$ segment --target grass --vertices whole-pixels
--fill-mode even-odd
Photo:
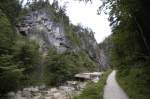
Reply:
[[[148,87],[146,86],[149,86],[145,84],[143,80],[142,82],[142,79],[139,78],[139,75],[141,75],[141,70],[139,69],[132,69],[128,71],[124,74],[125,73],[119,73],[118,71],[117,75],[117,79],[120,85],[126,92],[130,98],[131,99],[150,99],[150,91]]]
[[[82,92],[79,96],[74,97],[74,99],[103,99],[103,90],[106,83],[107,78],[111,71],[112,70],[109,70],[105,72],[102,76],[98,83],[94,83],[90,82],[87,84],[87,86]]]
[[[41,96],[37,99],[45,99],[44,96]]]

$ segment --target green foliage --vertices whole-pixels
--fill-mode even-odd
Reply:
[[[41,96],[37,99],[45,99],[44,96]]]
[[[39,58],[39,50],[38,50],[39,48],[37,44],[35,42],[21,39],[21,40],[16,41],[16,45],[14,45],[14,59],[17,63],[18,62],[19,67],[22,68],[22,67],[25,68],[24,72],[28,74],[29,73],[34,69],[34,64],[35,66],[38,62]]]
[[[38,65],[39,59],[37,58],[41,57],[39,55],[38,49],[35,45],[34,43],[30,42],[25,42],[29,44],[27,44],[23,45],[22,43],[18,44],[17,44],[10,50],[12,51],[10,55],[6,54],[4,54],[0,55],[0,78],[2,81],[0,83],[1,86],[0,93],[5,93],[9,91],[16,90],[21,87],[24,86],[31,84],[32,84],[32,79],[31,81],[30,77],[36,69],[37,68],[36,65]]]
[[[8,53],[10,49],[12,44],[13,44],[13,31],[11,25],[11,24],[8,19],[6,15],[0,10],[0,39],[1,37],[0,42],[0,54],[4,54]]]
[[[150,93],[149,88],[148,88],[144,86],[148,86],[148,85],[144,79],[142,75],[143,75],[143,71],[140,69],[130,69],[132,70],[128,70],[118,73],[117,78],[118,81],[120,85],[124,88],[128,95],[129,95],[130,99],[149,99],[150,95]],[[147,77],[148,75],[144,77],[148,78],[150,77]]]
[[[105,68],[103,69],[107,69],[111,67],[112,67],[112,58],[111,60],[112,56],[111,58],[112,54],[113,44],[112,40],[112,36],[110,36],[107,38],[101,43],[99,45],[100,50],[103,51],[104,56],[105,54],[105,59],[106,63],[101,65],[104,65]]]
[[[38,65],[39,55],[38,46],[33,42],[26,39],[21,38],[17,37],[14,37],[14,33],[15,34],[13,29],[12,24],[9,20],[7,16],[0,10],[0,48],[0,81],[1,79],[0,86],[0,93],[3,94],[13,90],[16,90],[22,86],[22,84],[27,85],[26,80],[30,78],[30,76],[29,74],[33,72],[35,70],[37,63]]]
[[[47,57],[47,61],[45,69],[46,70],[45,75],[46,78],[45,79],[48,85],[58,85],[69,79],[72,79],[74,75],[75,74],[82,71],[91,71],[95,69],[96,67],[96,63],[94,62],[90,59],[89,58],[86,54],[82,52],[78,53],[68,52],[61,54],[57,54],[56,51],[51,49],[49,52],[48,56]]]
[[[0,81],[1,79],[0,86],[0,93],[5,93],[9,91],[15,90],[20,86],[20,82],[19,81],[23,75],[22,74],[23,68],[18,68],[18,66],[11,60],[13,59],[12,55],[4,55],[0,56]]]
[[[79,46],[81,46],[81,42],[78,35],[76,33],[73,29],[75,27],[71,26],[66,26],[65,30],[66,29],[65,31],[67,31],[66,34],[67,36],[70,40],[72,44],[72,45],[77,46],[81,47]]]
[[[65,6],[61,7],[59,7],[58,2],[59,1],[54,1],[52,5],[49,5],[49,9],[47,10],[50,10],[52,13],[52,17],[54,22],[61,23],[61,24],[64,28],[65,29],[66,35],[70,40],[72,44],[72,45],[76,46],[80,46],[81,44],[81,42],[77,34],[76,35],[76,31],[74,31],[75,26],[71,24],[69,24],[69,17],[65,15],[67,14],[65,13],[66,9]]]
[[[97,64],[90,58],[88,54],[83,51],[77,52],[68,52],[60,54],[55,51],[55,49],[50,49],[48,54],[45,59],[45,57],[41,57],[39,51],[39,46],[34,42],[30,40],[25,37],[22,37],[16,33],[16,26],[15,28],[16,23],[20,21],[19,19],[26,14],[31,11],[34,11],[40,9],[46,9],[52,16],[53,21],[60,24],[64,27],[66,32],[66,36],[70,39],[72,46],[77,48],[81,46],[81,39],[79,39],[79,34],[78,36],[76,29],[75,31],[76,26],[69,24],[69,18],[66,16],[65,11],[65,7],[58,7],[48,4],[48,0],[44,1],[43,0],[35,1],[27,6],[29,7],[21,8],[21,7],[20,3],[19,5],[19,0],[1,0],[0,3],[0,81],[1,79],[0,86],[0,95],[5,94],[10,91],[14,91],[22,88],[28,86],[41,83],[46,83],[48,85],[57,85],[64,82],[65,80],[72,79],[72,78],[76,73],[84,71],[90,71],[94,70],[97,66]],[[84,29],[80,28],[85,31],[83,32],[86,34],[91,35],[92,32],[87,29]],[[44,78],[44,82],[43,81]]]
[[[39,74],[38,68],[39,70],[39,66],[41,61],[40,62],[41,57],[39,51],[39,46],[33,41],[31,41],[25,38],[26,39],[20,38],[19,40],[18,38],[14,46],[13,47],[13,53],[14,57],[13,61],[18,64],[18,68],[23,68],[24,70],[22,71],[23,75],[23,78],[21,80],[23,86],[31,85],[39,83],[40,81],[39,82],[37,81],[39,77],[39,75],[37,75],[37,71]]]
[[[0,10],[0,29],[1,27],[0,32],[0,81],[1,79],[0,86],[0,93],[5,93],[12,90],[16,90],[17,89],[19,85],[19,81],[22,76],[23,67],[19,69],[17,64],[13,61],[14,56],[12,54],[13,51],[12,48],[11,48],[14,43],[13,35],[12,35],[14,31],[13,30],[11,26],[11,24],[6,15]]]
[[[110,9],[109,15],[109,19],[111,23],[112,29],[113,34],[112,35],[113,46],[112,53],[112,62],[113,66],[119,70],[118,75],[118,80],[123,87],[127,90],[127,92],[131,98],[136,99],[148,99],[150,98],[149,94],[150,94],[149,90],[150,88],[149,82],[150,83],[150,68],[149,64],[150,54],[150,39],[149,41],[150,35],[149,36],[150,28],[149,30],[150,20],[150,14],[148,13],[147,12],[150,7],[148,6],[149,2],[146,0],[119,0],[121,1],[115,0],[106,0],[103,2],[103,6],[100,7],[102,8],[105,6],[106,9]]]
[[[21,11],[21,3],[20,5],[19,0],[10,0],[12,1],[8,0],[1,0],[0,3],[0,9],[6,14],[8,18],[11,22],[12,23],[14,24],[17,16],[18,16],[20,11]]]
[[[98,83],[89,82],[87,85],[87,86],[82,92],[79,96],[74,97],[74,99],[103,99],[103,90],[106,83],[107,77],[110,73],[112,71],[110,70],[109,70],[105,72],[100,79]]]

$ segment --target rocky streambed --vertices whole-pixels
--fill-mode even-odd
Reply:
[[[80,93],[85,87],[87,82],[80,82],[72,81],[68,81],[68,85],[58,86],[60,87],[47,88],[44,86],[33,87],[25,88],[23,90],[15,92],[9,92],[8,94],[8,98],[11,99],[72,99],[73,97],[74,96],[80,94]]]
[[[95,73],[83,73],[77,74],[74,76],[78,78],[78,81],[66,81],[66,83],[58,87],[49,88],[44,85],[40,86],[32,86],[28,88],[25,88],[19,91],[15,92],[9,92],[7,96],[8,96],[8,99],[71,99],[75,96],[80,94],[82,90],[87,86],[85,85],[89,82],[87,81],[92,81],[96,83],[95,81],[98,81],[100,77],[100,75],[103,73],[99,73],[93,72]]]

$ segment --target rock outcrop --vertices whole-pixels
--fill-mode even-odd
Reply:
[[[69,46],[69,40],[66,38],[64,28],[62,24],[54,22],[52,18],[50,17],[52,16],[51,12],[50,12],[45,9],[41,9],[39,10],[33,11],[24,16],[18,26],[19,28],[20,33],[24,36],[26,36],[33,40],[35,40],[40,46],[40,50],[43,51],[47,51],[49,47],[54,47],[56,48],[58,52],[62,52],[66,51]]]
[[[102,69],[106,69],[111,67],[111,51],[113,47],[113,44],[111,40],[112,39],[110,35],[109,37],[104,40],[100,45],[99,43],[100,51],[100,64]]]
[[[81,50],[85,52],[94,60],[98,63],[100,62],[99,57],[99,48],[97,43],[95,39],[93,34],[85,31],[81,28],[76,30],[73,35],[75,35],[78,40],[78,43],[80,43],[80,45],[74,45],[70,42],[76,42],[71,39],[70,39],[67,34],[68,31],[65,31],[65,27],[66,28],[63,24],[63,22],[55,22],[53,18],[54,14],[50,10],[46,8],[42,8],[34,11],[31,11],[28,13],[23,17],[22,17],[20,22],[18,25],[18,29],[20,34],[29,38],[32,40],[34,40],[38,43],[40,47],[40,51],[45,52],[47,52],[49,48],[54,48],[56,49],[58,53],[62,53],[66,51],[75,51],[73,52],[81,51]]]

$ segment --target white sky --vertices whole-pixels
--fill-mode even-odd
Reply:
[[[80,23],[81,24],[86,27],[88,27],[92,29],[95,33],[95,37],[98,43],[102,42],[103,40],[111,34],[111,30],[109,25],[108,16],[103,13],[100,14],[102,15],[97,15],[97,11],[98,7],[102,4],[100,0],[93,0],[93,1],[91,4],[90,2],[86,4],[84,3],[86,2],[80,2],[76,0],[77,1],[73,0],[58,0],[61,5],[64,4],[66,3],[64,2],[68,2],[67,5],[66,13],[69,17],[71,22],[72,23],[76,25]]]
[[[68,15],[71,22],[72,23],[76,25],[79,24],[83,25],[84,27],[88,27],[92,29],[95,34],[95,38],[99,44],[101,42],[112,33],[109,25],[109,21],[107,20],[108,16],[103,13],[100,14],[102,15],[97,15],[97,11],[98,7],[102,4],[100,0],[93,0],[93,1],[91,4],[90,2],[86,4],[85,2],[80,2],[77,0],[58,0],[60,4],[61,5],[66,4],[67,1],[67,3],[66,7],[67,6],[66,10],[68,11],[66,11],[67,17]],[[54,0],[48,0],[52,2]],[[26,0],[25,1],[26,3]]]

